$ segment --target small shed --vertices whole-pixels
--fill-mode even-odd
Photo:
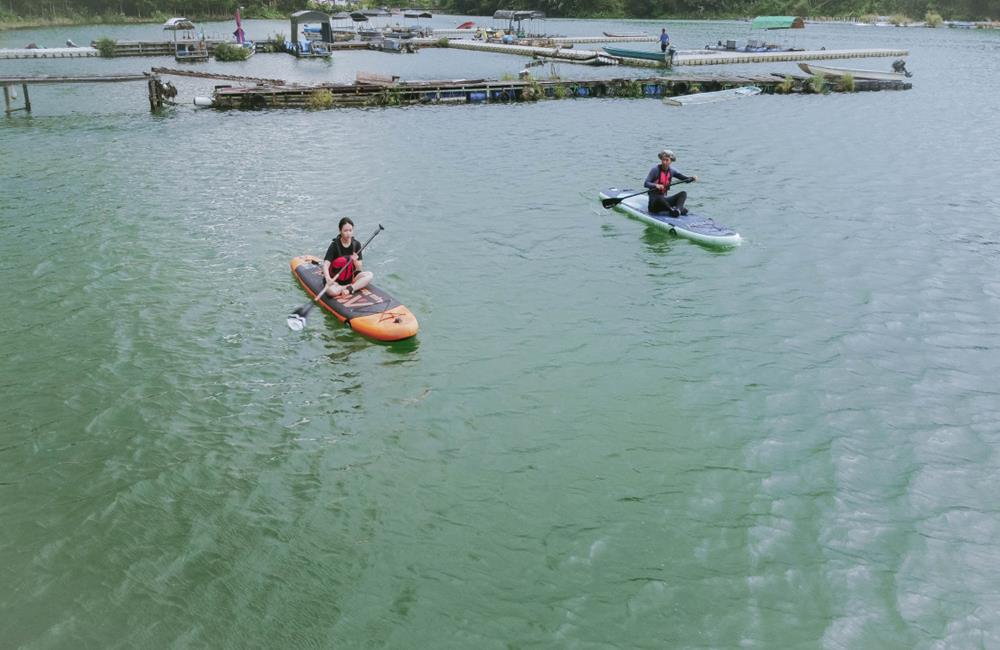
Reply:
[[[794,16],[757,16],[751,22],[750,29],[763,29],[767,30],[778,29],[804,28],[804,22],[803,18]]]

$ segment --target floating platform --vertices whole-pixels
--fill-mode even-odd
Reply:
[[[705,50],[677,51],[673,59],[673,67],[684,66],[732,64],[787,61],[838,59],[906,56],[910,53],[906,50],[884,49],[853,49],[849,50],[812,50],[773,52],[732,52]],[[553,57],[556,51],[559,58],[583,60],[592,59],[598,56],[611,56],[603,52],[577,48],[541,47],[462,40],[460,41],[449,41],[447,46],[451,48],[535,57]],[[617,56],[618,64],[640,67],[666,68],[667,64],[663,61],[659,61],[621,56]]]
[[[764,52],[735,52],[706,50],[678,51],[674,58],[674,66],[684,66],[730,64],[814,60],[844,59],[909,56],[909,50],[891,49],[850,49],[830,50],[819,50],[786,51]]]
[[[700,92],[709,92],[756,85],[764,93],[775,93],[788,75],[720,75],[704,74],[646,78],[511,80],[466,79],[427,81],[412,81],[361,79],[353,83],[241,87],[217,86],[209,105],[222,109],[311,108],[396,106],[422,104],[457,104],[506,103],[571,98],[661,98]],[[884,90],[904,90],[912,87],[907,82],[855,81],[855,91]],[[793,92],[807,91],[807,80],[793,77]],[[829,90],[836,92],[838,88],[831,86]]]

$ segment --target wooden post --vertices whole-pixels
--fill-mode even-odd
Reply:
[[[9,116],[11,112],[10,103],[10,92],[7,84],[3,85],[3,91],[5,103],[5,115]]]
[[[155,112],[162,108],[163,103],[158,76],[152,76],[148,79],[147,83],[149,98],[151,112]]]
[[[28,86],[25,82],[22,87],[24,98],[24,108],[25,112],[30,113],[31,111],[31,107],[28,89]]]

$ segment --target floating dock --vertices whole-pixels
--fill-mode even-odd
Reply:
[[[814,60],[908,56],[908,50],[886,49],[846,49],[842,50],[813,50],[770,52],[735,52],[704,50],[677,51],[673,59],[673,67],[688,66]],[[559,48],[460,40],[449,41],[447,47],[451,48],[534,57],[553,57],[583,61],[611,56],[602,51],[573,48]],[[640,67],[666,68],[666,62],[617,56],[611,58],[616,59],[619,64]],[[424,46],[433,46],[433,43],[424,43]]]
[[[353,83],[240,87],[217,86],[209,102],[212,107],[226,109],[309,108],[397,106],[421,104],[457,104],[506,103],[571,98],[658,98],[748,86],[759,86],[765,94],[778,92],[787,75],[714,75],[706,74],[648,78],[511,80],[466,79],[429,81],[369,80],[362,78]],[[855,91],[884,90],[903,90],[912,87],[908,82],[855,80]],[[808,79],[792,76],[793,92],[808,92]],[[837,91],[836,85],[831,84],[828,89]]]

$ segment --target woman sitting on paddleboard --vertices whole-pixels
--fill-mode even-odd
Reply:
[[[667,196],[671,183],[674,179],[685,182],[693,182],[697,180],[697,176],[687,176],[671,168],[671,162],[676,161],[676,155],[670,150],[664,150],[658,153],[660,163],[652,168],[643,185],[649,189],[648,212],[653,213],[660,213],[665,212],[674,218],[688,213],[684,205],[687,196],[686,192],[681,191],[667,198]]]
[[[354,224],[350,218],[344,217],[338,222],[339,236],[333,239],[325,255],[323,266],[323,272],[327,285],[327,295],[335,297],[345,292],[352,294],[369,284],[374,276],[371,272],[362,271],[361,243],[353,239]]]

